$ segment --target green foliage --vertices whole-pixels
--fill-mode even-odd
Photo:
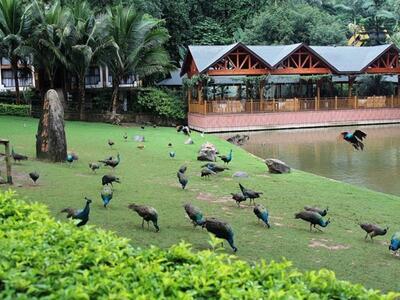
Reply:
[[[280,263],[262,261],[252,266],[231,256],[210,251],[192,252],[188,244],[182,243],[165,250],[154,247],[144,250],[131,248],[127,240],[103,230],[95,230],[89,226],[78,228],[72,222],[68,223],[57,222],[49,216],[45,206],[37,204],[28,204],[16,198],[13,192],[0,192],[0,259],[1,263],[0,282],[0,299],[25,298],[34,299],[39,298],[58,299],[62,298],[77,299],[111,298],[116,299],[160,299],[164,298],[205,299],[227,299],[312,298],[333,299],[337,298],[368,299],[394,299],[400,295],[393,293],[382,295],[378,291],[368,290],[361,286],[337,280],[333,272],[324,270],[302,273],[291,267],[291,263],[287,261]]]
[[[31,106],[29,105],[22,105],[10,104],[0,103],[0,115],[4,115],[23,116],[30,116],[31,108]]]
[[[141,91],[138,98],[138,103],[143,107],[149,110],[153,113],[163,117],[179,120],[184,119],[186,114],[185,109],[182,98],[170,91],[153,88]]]
[[[224,28],[213,19],[209,18],[204,19],[194,26],[193,31],[193,36],[192,43],[198,45],[220,45],[232,43],[232,39],[228,35]]]

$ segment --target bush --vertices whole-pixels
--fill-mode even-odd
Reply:
[[[8,104],[0,103],[0,115],[4,115],[23,116],[30,116],[31,110],[31,106],[29,105],[22,105]]]
[[[383,295],[376,291],[336,279],[333,272],[324,270],[302,273],[291,267],[290,262],[272,263],[267,264],[264,260],[254,266],[230,256],[209,251],[192,252],[189,245],[182,243],[165,250],[154,247],[145,250],[135,249],[129,245],[128,240],[118,237],[113,233],[102,230],[95,230],[90,225],[79,229],[71,222],[58,222],[49,216],[46,208],[39,204],[29,204],[16,199],[12,191],[0,193],[0,299],[34,299],[45,297],[49,299],[158,299],[166,298],[203,299],[259,299],[263,298],[298,299],[393,299],[400,296],[394,293]]]
[[[142,106],[149,110],[153,113],[159,115],[159,116],[177,120],[186,118],[186,113],[182,98],[177,95],[171,91],[152,88],[141,91],[138,98],[138,103]]]

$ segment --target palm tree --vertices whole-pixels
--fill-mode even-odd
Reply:
[[[0,0],[0,33],[1,47],[10,61],[15,84],[16,94],[16,102],[20,103],[20,97],[18,75],[18,64],[23,60],[27,57],[22,57],[21,52],[22,54],[21,48],[27,41],[30,35],[32,22],[32,18],[31,11],[32,5],[26,6],[23,0]]]
[[[163,26],[162,21],[145,14],[138,10],[133,6],[125,7],[119,4],[107,10],[106,22],[108,26],[107,34],[111,37],[112,46],[107,48],[102,57],[102,61],[107,65],[112,76],[112,86],[113,90],[112,97],[112,111],[111,120],[116,117],[119,95],[119,87],[122,80],[132,74],[141,76],[145,76],[164,71],[171,66],[168,54],[163,46],[169,37],[167,31]]]

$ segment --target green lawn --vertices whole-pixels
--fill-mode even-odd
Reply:
[[[238,248],[237,256],[250,261],[262,258],[269,260],[289,259],[300,269],[313,269],[328,268],[334,270],[339,278],[383,290],[400,290],[400,283],[398,279],[400,260],[389,253],[387,244],[392,233],[400,229],[399,209],[400,198],[368,190],[298,171],[285,175],[269,175],[264,163],[243,150],[213,136],[201,137],[198,133],[193,133],[194,145],[184,145],[185,137],[171,128],[126,128],[96,123],[66,122],[68,149],[79,154],[79,161],[71,167],[66,164],[52,164],[31,159],[13,167],[17,193],[30,200],[46,203],[55,217],[64,220],[65,216],[58,213],[63,208],[69,206],[80,208],[84,205],[84,196],[94,199],[89,224],[103,227],[131,239],[133,245],[141,247],[152,245],[167,247],[182,240],[188,241],[198,250],[207,248],[209,238],[205,230],[193,227],[186,218],[182,205],[187,202],[191,202],[202,209],[206,215],[218,217],[230,223],[235,231],[235,241]],[[38,120],[13,117],[0,117],[0,138],[9,138],[17,152],[26,154],[32,159],[35,155],[35,136]],[[229,193],[239,191],[238,181],[230,176],[237,170],[249,172],[251,178],[240,181],[247,187],[264,192],[264,197],[258,200],[270,210],[272,226],[269,230],[257,223],[251,207],[239,209],[231,199]],[[196,155],[201,143],[207,141],[216,144],[221,153],[227,153],[232,147],[234,158],[230,165],[231,170],[208,180],[201,179],[199,175],[201,162],[196,161]],[[120,152],[122,160],[115,173],[121,178],[122,184],[115,186],[114,198],[107,210],[103,208],[100,196],[102,175],[112,172],[104,167],[95,174],[88,168],[88,163]],[[332,223],[321,233],[308,231],[308,224],[293,217],[305,205],[315,205],[323,207],[329,206]],[[141,219],[126,207],[131,202],[147,204],[156,208],[159,213],[160,233],[141,228]],[[357,226],[360,221],[375,222],[391,228],[389,234],[373,243],[364,241],[364,232]],[[187,190],[181,190],[176,177],[177,170],[181,164],[187,164],[189,180]],[[139,133],[146,137],[145,150],[138,150],[131,137]],[[26,174],[36,169],[41,175],[38,186],[32,186]],[[177,158],[169,158],[168,142],[172,143]],[[112,151],[106,143],[111,138],[116,144]],[[130,136],[128,142],[123,142],[124,131]],[[4,170],[4,163],[0,161],[0,166]],[[226,246],[226,250],[229,254],[231,249]]]

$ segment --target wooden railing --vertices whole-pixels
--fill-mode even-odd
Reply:
[[[221,114],[244,113],[277,112],[315,111],[348,109],[381,108],[400,108],[400,97],[394,96],[373,96],[363,97],[356,96],[352,97],[340,97],[306,98],[275,99],[261,100],[222,100],[212,101],[190,102],[189,109],[189,113],[208,114]]]

